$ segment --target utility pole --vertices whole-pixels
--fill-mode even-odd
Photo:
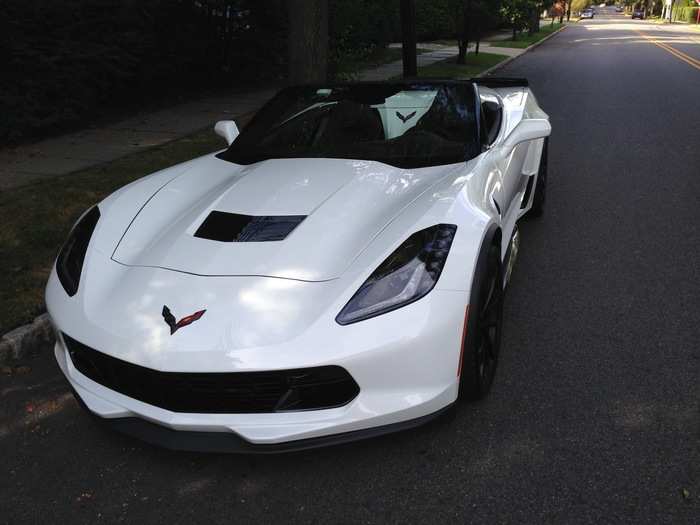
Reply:
[[[401,0],[400,5],[400,13],[402,33],[403,72],[404,78],[417,76],[417,53],[416,34],[415,11],[415,4],[414,0]]]

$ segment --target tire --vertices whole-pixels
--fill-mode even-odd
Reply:
[[[543,215],[546,196],[547,181],[548,159],[548,143],[549,139],[545,137],[542,153],[532,205],[528,214],[532,217],[539,217]]]
[[[503,301],[503,274],[499,246],[492,244],[480,254],[471,293],[468,317],[463,342],[459,394],[460,399],[473,401],[484,398],[490,390],[495,376],[501,344]]]

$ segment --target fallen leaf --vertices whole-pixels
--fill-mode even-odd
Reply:
[[[682,494],[684,498],[684,499],[688,499],[690,497],[690,493],[688,489],[684,488],[682,490]]]

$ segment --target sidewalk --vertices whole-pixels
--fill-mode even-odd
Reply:
[[[46,177],[61,175],[116,159],[120,157],[174,140],[210,125],[221,119],[237,119],[258,109],[275,92],[271,89],[222,97],[211,97],[146,114],[138,115],[104,127],[94,127],[31,144],[0,150],[0,191],[25,185]]]
[[[437,50],[417,55],[417,66],[419,68],[449,59],[455,57],[459,51],[457,46],[441,46],[430,43],[419,43],[416,47],[426,49],[434,48]],[[401,60],[398,61],[392,62],[364,72],[359,77],[360,80],[371,81],[384,80],[402,75],[403,65]],[[513,57],[518,56],[524,53],[526,49],[502,47],[492,47],[488,41],[482,41],[480,44],[480,52],[498,54]],[[468,46],[468,52],[472,53],[475,49],[475,44]],[[505,38],[493,38],[492,41],[501,41],[506,39]],[[401,47],[400,44],[390,44],[390,47]]]
[[[423,47],[427,49],[433,48],[436,50],[417,55],[417,64],[418,68],[422,67],[454,57],[458,54],[458,48],[455,46],[446,46],[428,45],[420,45],[417,47]],[[375,81],[386,80],[401,75],[403,71],[403,64],[401,59],[363,72],[358,76],[359,80],[368,81]]]
[[[205,98],[166,109],[135,116],[103,127],[94,127],[31,144],[0,150],[0,191],[23,186],[45,178],[66,174],[103,163],[177,139],[209,126],[213,129],[215,121],[227,119],[240,120],[253,113],[274,94],[275,89],[266,89],[247,93]],[[398,60],[360,73],[359,80],[385,80],[402,75],[402,61]],[[457,56],[458,50],[456,46],[433,46],[434,50],[417,56],[419,68]],[[490,49],[488,42],[481,42],[481,50],[513,57],[523,53],[523,49],[497,48]]]

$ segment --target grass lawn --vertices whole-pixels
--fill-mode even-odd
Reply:
[[[493,41],[488,43],[493,47],[524,48],[526,48],[539,41],[560,28],[562,24],[556,23],[549,25],[544,26],[536,33],[529,35],[525,32],[518,35],[515,40],[510,39],[501,41]]]
[[[0,335],[31,320],[44,311],[44,287],[58,251],[74,222],[83,211],[123,185],[165,167],[223,148],[225,144],[211,128],[158,147],[130,155],[103,165],[67,175],[56,177],[27,186],[0,192],[0,274]]]
[[[426,77],[449,78],[469,78],[474,77],[482,72],[508,58],[504,55],[481,52],[477,55],[469,52],[466,57],[466,64],[462,65],[455,63],[454,58],[448,61],[444,61],[420,68],[418,72],[420,76]]]

